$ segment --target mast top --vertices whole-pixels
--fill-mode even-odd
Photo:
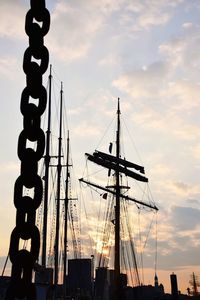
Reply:
[[[121,114],[120,109],[120,98],[118,98],[118,106],[117,113],[118,115]]]
[[[49,80],[51,85],[52,73],[52,65],[50,65],[49,76]]]

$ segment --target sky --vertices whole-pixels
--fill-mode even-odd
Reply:
[[[200,3],[196,0],[81,0],[50,0],[45,2],[51,14],[51,28],[45,39],[45,44],[49,50],[51,63],[57,77],[63,81],[73,157],[77,177],[81,177],[85,165],[84,152],[93,152],[116,111],[117,98],[120,97],[123,115],[146,170],[155,202],[159,208],[158,219],[158,278],[169,291],[169,275],[172,271],[178,275],[179,288],[185,293],[192,272],[198,275],[200,270],[199,254],[200,242],[200,183],[199,179],[200,163],[200,123],[199,119],[200,91],[199,75],[200,71]],[[24,17],[29,8],[29,1],[16,0],[0,1],[0,84],[1,98],[0,123],[1,152],[0,159],[0,257],[4,257],[7,253],[9,245],[9,236],[15,224],[15,209],[13,203],[13,189],[14,183],[19,174],[19,160],[17,156],[17,144],[18,136],[22,129],[22,116],[20,112],[20,97],[25,84],[25,75],[22,69],[23,54],[28,45],[28,39],[24,31]],[[153,283],[153,266],[147,257],[147,283]],[[132,161],[130,149],[127,149],[127,158]]]

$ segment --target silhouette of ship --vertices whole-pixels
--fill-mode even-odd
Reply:
[[[70,191],[71,178],[70,173],[70,167],[72,166],[69,155],[69,132],[67,132],[67,139],[66,156],[65,158],[62,151],[63,111],[63,88],[61,83],[60,98],[59,121],[58,153],[53,157],[50,150],[51,132],[51,118],[52,70],[50,65],[49,86],[48,93],[49,97],[46,139],[46,150],[44,158],[44,197],[42,207],[43,211],[42,216],[42,243],[41,262],[35,265],[35,282],[37,293],[37,300],[67,299],[110,300],[136,300],[187,299],[187,296],[179,295],[176,278],[174,274],[171,275],[172,295],[165,294],[163,285],[158,283],[158,278],[155,272],[154,285],[143,285],[141,281],[138,269],[135,248],[130,230],[126,202],[134,203],[139,207],[146,207],[154,211],[158,210],[155,204],[142,201],[129,196],[127,193],[130,189],[128,183],[125,184],[124,178],[130,178],[145,184],[149,181],[145,175],[145,171],[143,166],[129,161],[123,158],[121,152],[121,120],[120,101],[118,98],[117,113],[117,125],[115,142],[109,144],[109,154],[98,150],[91,154],[86,153],[87,161],[94,163],[94,165],[103,167],[107,172],[109,180],[106,185],[100,185],[85,178],[78,179],[83,183],[102,192],[101,197],[107,201],[107,206],[111,207],[107,211],[107,218],[103,230],[102,238],[104,239],[102,246],[101,253],[97,253],[88,258],[81,258],[81,252],[74,228],[74,223],[73,216],[70,217],[70,208],[77,200],[72,197]],[[54,243],[52,248],[54,253],[49,253],[48,257],[51,261],[50,265],[47,263],[48,226],[50,226],[48,219],[49,203],[50,168],[56,167],[57,174],[56,179],[57,187],[54,194],[56,206]],[[114,242],[111,248],[114,249],[114,260],[113,267],[109,267],[107,253],[105,256],[105,249],[108,249],[108,237],[110,237],[111,231],[114,231]],[[120,220],[123,213],[127,223],[128,233],[129,250],[125,253],[123,248],[122,229],[123,224]],[[0,281],[0,300],[5,299],[5,293],[10,281],[10,276],[1,276]],[[70,219],[73,235],[72,239],[73,247],[73,258],[68,259],[68,219]],[[121,269],[121,264],[124,256],[129,262],[129,277],[134,278],[134,284],[128,284],[128,276]],[[61,182],[61,172],[65,174],[65,196],[62,200],[61,185],[63,188],[63,182]],[[190,297],[199,299],[196,284],[195,294],[190,293]],[[64,204],[62,214],[60,211],[60,207],[61,199]],[[57,164],[52,166],[51,159],[57,159]],[[61,251],[63,259],[61,264],[59,263]],[[112,154],[115,144],[115,155]],[[61,220],[61,215],[64,217],[63,224]],[[63,228],[63,236],[61,233],[61,228]],[[62,242],[60,242],[60,236],[62,236]],[[61,250],[61,243],[63,246]],[[109,251],[111,255],[111,249]]]
[[[112,155],[112,143],[109,148],[110,155],[100,151],[95,151],[92,155],[85,153],[88,160],[107,169],[109,177],[114,179],[112,185],[104,187],[88,181],[82,177],[80,181],[103,191],[105,198],[105,193],[112,195],[112,209],[114,209],[113,219],[108,220],[114,228],[114,268],[110,269],[102,263],[103,258],[101,255],[94,280],[93,275],[94,261],[97,257],[81,258],[80,250],[78,250],[78,242],[75,236],[73,237],[74,255],[74,259],[67,259],[67,255],[68,243],[67,239],[68,233],[68,208],[71,200],[69,196],[70,175],[69,148],[69,134],[68,132],[67,143],[66,160],[62,151],[63,113],[63,89],[61,84],[60,96],[59,123],[58,152],[56,156],[57,162],[57,186],[55,195],[56,199],[55,241],[53,249],[53,263],[51,267],[47,267],[47,239],[49,183],[49,171],[52,166],[51,162],[52,158],[50,151],[51,119],[51,95],[52,75],[50,66],[49,85],[49,104],[46,137],[46,151],[44,159],[45,164],[44,179],[43,223],[42,236],[42,244],[41,263],[36,265],[35,270],[35,281],[37,289],[37,295],[38,299],[43,298],[52,299],[78,299],[82,297],[86,297],[90,299],[116,300],[130,298],[139,293],[140,289],[133,289],[127,286],[127,275],[120,272],[120,257],[121,239],[120,230],[121,198],[125,203],[128,201],[134,202],[139,206],[147,207],[153,210],[158,211],[157,207],[153,204],[147,203],[128,196],[127,191],[131,188],[127,185],[124,186],[122,176],[129,177],[133,179],[145,183],[149,181],[145,176],[144,167],[126,160],[121,157],[121,144],[120,137],[121,133],[120,108],[120,102],[118,98],[116,141],[116,155]],[[61,195],[61,173],[63,166],[66,168],[65,177],[64,220],[62,242],[60,242],[61,230],[61,215],[60,211]],[[130,272],[134,272],[137,286],[141,286],[134,247],[129,227],[130,250],[131,253],[129,259],[134,262],[134,266]],[[62,251],[63,260],[61,264],[59,262],[59,256]],[[157,291],[161,290],[157,283]],[[60,248],[63,243],[63,249]]]
[[[74,234],[73,239],[74,258],[67,259],[68,240],[67,242],[68,230],[67,218],[69,203],[74,199],[69,197],[70,181],[69,138],[69,133],[67,139],[67,147],[65,189],[64,230],[64,235],[62,238],[64,246],[63,259],[62,265],[60,266],[58,260],[60,250],[59,243],[60,214],[58,208],[60,196],[59,191],[61,184],[59,181],[60,174],[58,173],[61,166],[61,160],[62,154],[58,146],[57,183],[57,188],[56,197],[57,207],[56,209],[57,221],[54,250],[54,266],[49,268],[43,263],[36,267],[35,281],[37,290],[37,299],[53,299],[102,300],[170,300],[187,299],[188,295],[179,295],[176,274],[170,274],[172,290],[171,294],[164,293],[164,286],[158,282],[158,277],[156,272],[154,278],[154,285],[144,285],[141,281],[137,264],[136,250],[129,231],[129,260],[132,260],[132,266],[129,270],[129,277],[134,277],[134,282],[131,287],[128,283],[128,276],[121,269],[122,256],[124,255],[121,234],[121,229],[122,202],[126,205],[127,202],[134,203],[139,207],[146,207],[153,211],[159,211],[155,204],[142,201],[129,196],[127,193],[130,189],[129,185],[124,183],[123,178],[130,178],[145,184],[148,182],[143,166],[129,161],[123,158],[121,154],[121,120],[120,101],[118,98],[117,113],[117,124],[115,144],[115,155],[112,155],[114,145],[110,142],[109,149],[109,154],[101,151],[96,150],[93,154],[85,154],[88,161],[107,170],[108,176],[111,180],[107,184],[103,186],[82,177],[79,181],[102,192],[101,196],[111,205],[110,214],[104,229],[104,234],[114,229],[114,261],[113,268],[108,267],[108,261],[103,252],[107,245],[105,240],[100,253],[87,258],[82,258],[77,239]],[[60,116],[59,143],[62,139],[62,87],[61,85],[60,100]],[[47,145],[47,151],[45,157],[46,170],[50,167],[50,156]],[[43,249],[46,249],[44,238],[44,232],[48,230],[43,228]],[[196,292],[195,296],[190,294],[190,298],[200,299]],[[45,253],[45,250],[42,255],[42,261],[46,262]],[[49,96],[51,93],[51,84],[49,84]],[[45,170],[45,184],[48,175]],[[62,275],[59,276],[61,267],[63,268]],[[51,131],[48,126],[47,135]],[[48,80],[51,81],[51,72]],[[50,119],[51,108],[48,115]],[[46,214],[44,203],[44,215]],[[125,218],[129,218],[127,213]]]
[[[63,92],[61,84],[60,99],[60,120],[58,144],[57,184],[56,201],[57,205],[56,210],[56,229],[54,251],[54,266],[49,268],[46,265],[46,253],[45,236],[47,221],[43,221],[42,261],[41,265],[36,266],[35,282],[37,289],[37,299],[53,299],[102,300],[166,300],[170,299],[175,300],[188,299],[188,296],[179,294],[177,280],[175,273],[170,275],[171,283],[171,294],[164,293],[164,286],[158,282],[158,277],[155,270],[154,285],[144,285],[141,281],[137,264],[136,252],[129,226],[129,253],[132,266],[129,270],[129,277],[134,277],[134,284],[132,281],[132,286],[128,284],[128,276],[121,269],[122,256],[124,255],[121,235],[122,229],[121,230],[122,201],[125,206],[127,202],[134,203],[139,207],[145,207],[157,213],[158,209],[154,203],[136,199],[127,194],[130,190],[128,183],[124,184],[123,178],[130,178],[143,184],[148,183],[148,179],[145,175],[145,171],[143,166],[129,161],[122,157],[121,152],[121,120],[120,99],[118,99],[117,110],[117,120],[115,144],[115,155],[112,154],[114,146],[110,142],[109,149],[109,154],[101,151],[96,150],[91,154],[85,154],[88,161],[107,170],[108,176],[110,179],[106,185],[100,185],[84,178],[79,179],[79,181],[102,192],[101,196],[108,202],[108,206],[111,205],[110,212],[107,222],[104,228],[104,233],[109,233],[114,227],[114,243],[112,247],[114,250],[114,261],[113,268],[108,267],[108,261],[103,253],[107,245],[105,239],[100,254],[92,255],[88,258],[82,258],[79,246],[80,241],[78,241],[73,227],[74,236],[72,237],[73,241],[74,259],[68,259],[68,224],[69,202],[75,200],[70,195],[70,169],[71,165],[69,157],[69,132],[67,138],[67,147],[65,163],[64,167],[66,168],[64,210],[64,234],[62,238],[63,242],[63,259],[62,266],[59,266],[59,253],[62,250],[59,248],[60,230],[61,225],[59,207],[61,196],[59,191],[61,186],[59,179],[61,175],[62,161],[61,145],[62,135],[62,96]],[[49,145],[47,144],[45,157],[44,198],[48,202],[48,170],[51,166],[50,161]],[[51,111],[51,82],[52,76],[50,70],[49,81],[49,106],[47,136],[46,140],[48,143],[50,133]],[[195,294],[190,293],[190,297],[200,299],[196,287]],[[47,210],[45,202],[44,205],[44,219],[47,218]],[[62,275],[59,277],[60,268],[63,268]],[[124,214],[126,218],[129,218],[128,214]],[[71,221],[73,224],[73,218],[71,215]],[[109,194],[111,199],[109,203]]]

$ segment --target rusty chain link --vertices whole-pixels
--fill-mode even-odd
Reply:
[[[32,282],[33,267],[39,255],[40,243],[40,232],[35,224],[36,218],[36,209],[41,205],[43,190],[42,181],[38,173],[38,162],[43,157],[45,146],[45,135],[43,131],[40,127],[41,121],[41,117],[46,108],[47,100],[47,95],[46,90],[42,84],[42,77],[48,68],[49,58],[49,54],[48,50],[44,45],[44,36],[48,33],[50,25],[50,15],[48,10],[46,9],[45,0],[30,0],[31,9],[27,12],[25,23],[25,29],[26,33],[29,37],[29,46],[24,53],[23,64],[23,69],[26,76],[26,86],[22,93],[21,98],[20,110],[23,116],[23,129],[19,136],[18,143],[18,156],[21,161],[21,173],[15,182],[14,191],[14,204],[16,208],[16,225],[11,234],[9,254],[12,264],[11,279],[11,283],[8,289],[6,299],[11,300],[17,298],[36,299],[36,294],[34,285]],[[30,240],[30,251],[24,249],[20,249],[20,240]],[[32,190],[33,197],[23,195],[23,188]],[[37,144],[35,150],[29,147],[30,141]],[[30,101],[31,97],[35,100]]]

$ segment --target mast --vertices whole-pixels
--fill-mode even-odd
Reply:
[[[116,152],[117,166],[115,175],[116,179],[116,184],[115,189],[116,193],[115,212],[115,244],[114,265],[114,277],[115,275],[114,281],[115,279],[114,294],[115,294],[114,299],[116,300],[120,299],[120,175],[119,168],[120,148],[120,106],[119,97],[118,99],[117,120],[116,142]]]
[[[60,101],[60,126],[59,130],[58,147],[58,155],[57,174],[57,195],[56,200],[57,204],[56,217],[56,228],[55,247],[55,264],[54,283],[56,287],[58,283],[58,262],[59,244],[59,240],[60,214],[60,193],[61,173],[61,168],[62,170],[61,160],[62,140],[62,116],[63,96],[63,89],[62,82],[61,82]]]
[[[153,210],[158,211],[158,208],[153,204],[148,204],[141,200],[138,200],[132,197],[127,196],[122,190],[124,188],[129,189],[120,184],[120,179],[123,174],[131,178],[141,182],[148,182],[148,178],[145,176],[145,172],[144,167],[121,158],[120,151],[120,136],[121,132],[120,115],[121,114],[120,107],[120,100],[118,97],[117,118],[116,143],[116,151],[115,156],[96,150],[91,154],[85,153],[88,160],[109,170],[113,170],[115,175],[115,182],[113,186],[108,186],[104,187],[97,184],[84,179],[83,177],[78,180],[98,189],[105,191],[115,196],[115,223],[114,221],[115,228],[114,232],[115,236],[114,263],[114,283],[112,296],[111,300],[120,300],[124,298],[121,291],[120,282],[120,200],[121,198],[132,201],[136,203],[145,207],[148,207]]]
[[[67,153],[66,170],[66,183],[65,200],[65,211],[64,228],[64,267],[63,276],[64,294],[64,300],[66,296],[66,287],[67,263],[67,222],[68,208],[68,204],[69,198],[68,194],[69,176],[69,132],[68,130],[67,143]]]
[[[49,179],[49,175],[50,155],[50,144],[51,124],[51,86],[52,76],[51,72],[52,68],[52,65],[50,65],[49,84],[49,96],[48,115],[48,122],[46,134],[46,144],[45,163],[45,173],[44,182],[45,180],[44,189],[44,202],[43,221],[43,233],[42,256],[42,266],[45,267],[46,267],[46,250],[47,230],[47,222],[48,202],[48,193]]]
[[[138,200],[132,197],[127,196],[122,193],[120,193],[120,198],[124,198],[123,199],[131,201],[143,206],[150,208],[150,209],[158,211],[158,208],[154,205],[150,205],[152,204],[145,203],[141,200]],[[85,178],[80,178],[79,181],[82,182],[86,183],[86,184],[94,187],[101,190],[105,191],[114,195],[116,195],[115,191],[112,190],[108,187],[104,187],[87,180],[83,179]]]

